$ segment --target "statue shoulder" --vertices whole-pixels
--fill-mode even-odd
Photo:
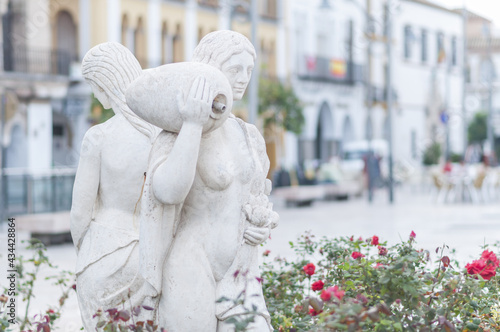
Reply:
[[[83,138],[81,150],[81,155],[85,155],[94,154],[100,152],[101,147],[105,137],[105,124],[101,124],[90,127]]]

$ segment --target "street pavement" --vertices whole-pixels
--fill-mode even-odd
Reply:
[[[492,244],[500,240],[500,206],[498,202],[473,205],[469,203],[457,204],[441,204],[433,203],[428,190],[413,188],[398,188],[395,193],[395,204],[389,204],[386,191],[382,190],[376,191],[374,203],[368,203],[366,198],[355,198],[345,201],[324,201],[314,202],[310,207],[288,207],[276,197],[272,197],[276,210],[280,215],[280,224],[272,233],[271,238],[259,250],[271,250],[271,257],[279,256],[293,259],[293,253],[288,243],[307,231],[319,237],[351,236],[367,238],[375,235],[379,236],[381,242],[386,241],[391,245],[408,238],[412,230],[416,233],[417,246],[431,251],[444,244],[457,250],[454,256],[464,267],[465,263],[479,257],[484,244]],[[51,285],[44,277],[55,274],[44,267],[35,283],[36,298],[31,302],[30,315],[40,314],[58,302],[61,292],[60,288]],[[75,293],[72,293],[65,304],[57,331],[71,332],[80,330],[81,322]],[[51,261],[62,270],[74,270],[76,256],[72,244],[49,246],[47,253]],[[7,230],[4,224],[0,231],[0,252],[1,286],[6,285],[6,276],[7,265]],[[18,242],[29,237],[28,233],[18,233]],[[30,256],[25,250],[18,248],[17,255]],[[25,309],[18,304],[18,312]]]

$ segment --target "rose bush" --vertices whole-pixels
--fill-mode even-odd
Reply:
[[[376,235],[365,240],[353,236],[330,239],[324,238],[318,239],[307,233],[299,238],[296,243],[289,242],[296,253],[296,259],[290,260],[277,257],[271,260],[271,256],[264,259],[262,276],[266,300],[273,325],[278,332],[310,331],[500,331],[500,298],[498,244],[484,249],[479,259],[468,263],[465,268],[460,268],[458,263],[445,254],[449,248],[444,245],[432,252],[416,247],[416,234],[412,231],[405,242],[390,246]]]

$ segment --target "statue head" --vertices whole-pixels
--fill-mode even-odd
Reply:
[[[90,85],[97,99],[100,101],[104,108],[111,108],[112,101],[116,104],[121,104],[125,103],[125,92],[131,82],[141,75],[142,69],[139,63],[135,57],[127,48],[120,44],[115,42],[106,42],[98,45],[89,50],[82,61],[82,73],[84,77]],[[115,113],[120,111],[120,108],[113,109]]]
[[[250,80],[256,57],[255,49],[249,40],[243,34],[228,30],[222,30],[209,33],[202,39],[194,51],[193,57],[193,61],[209,64],[221,70],[228,79],[233,91],[233,96],[234,100],[240,100],[243,95]]]

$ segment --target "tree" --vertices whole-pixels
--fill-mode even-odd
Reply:
[[[474,117],[468,127],[468,138],[469,142],[474,143],[482,143],[487,137],[487,113],[483,112],[479,112],[474,115]]]
[[[305,120],[303,114],[303,108],[300,101],[291,87],[283,85],[280,81],[261,78],[259,88],[259,102],[258,109],[259,115],[264,119],[264,128],[268,128],[272,126],[280,127],[296,134],[301,134]]]
[[[109,109],[104,109],[104,108],[98,99],[92,93],[91,110],[91,117],[93,125],[102,123],[114,116],[114,112],[111,108]]]
[[[423,159],[423,164],[425,165],[429,165],[438,164],[440,156],[441,156],[441,147],[439,143],[435,142],[428,146],[424,152]]]

